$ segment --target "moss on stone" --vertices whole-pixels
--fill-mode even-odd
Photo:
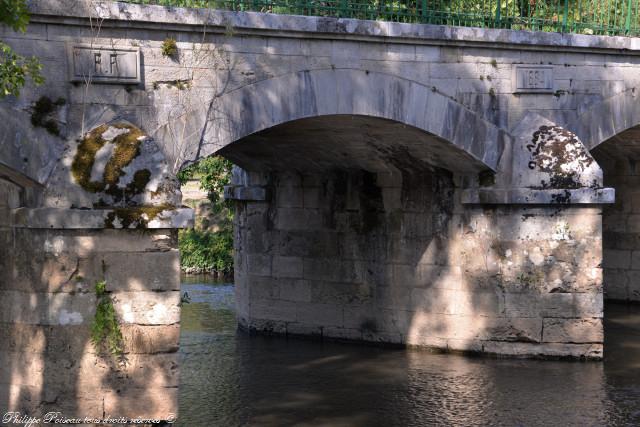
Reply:
[[[150,180],[151,172],[147,169],[142,169],[137,171],[136,171],[134,175],[133,180],[129,185],[131,192],[138,194],[143,192]]]
[[[132,182],[124,188],[118,188],[119,179],[125,174],[124,169],[140,154],[141,138],[143,134],[140,130],[130,125],[102,125],[92,131],[79,143],[76,154],[72,162],[71,171],[75,180],[82,188],[91,193],[104,192],[111,195],[117,203],[123,199],[128,202],[135,196],[143,192],[151,177],[151,172],[147,169],[142,169],[135,172]],[[129,131],[114,138],[110,143],[114,144],[114,150],[105,167],[102,181],[91,181],[91,172],[94,165],[97,152],[107,143],[102,136],[111,126],[117,129],[125,129]]]
[[[123,208],[114,208],[112,212],[109,213],[105,221],[105,226],[108,228],[116,228],[114,223],[117,219],[120,223],[122,228],[130,228],[131,225],[135,225],[135,228],[140,229],[148,228],[148,223],[157,217],[162,211],[175,209],[175,207],[168,205],[159,205],[157,206],[146,206]]]
[[[101,135],[107,130],[108,125],[101,125],[88,134],[79,144],[71,166],[71,172],[76,182],[84,189],[89,192],[95,193],[104,190],[104,183],[96,182],[91,182],[91,172],[95,159],[96,154],[100,148],[104,146],[105,142]]]
[[[176,41],[174,38],[166,38],[163,42],[161,48],[162,55],[166,57],[175,58],[178,52],[178,49]]]
[[[108,186],[116,186],[121,176],[124,175],[123,169],[130,164],[132,160],[140,154],[140,148],[141,142],[138,138],[143,136],[142,132],[138,129],[127,125],[116,125],[115,128],[120,129],[127,129],[128,132],[117,136],[112,142],[115,146],[113,153],[105,167],[104,176],[104,183]]]

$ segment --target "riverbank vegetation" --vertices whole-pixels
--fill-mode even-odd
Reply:
[[[179,245],[181,253],[181,266],[184,272],[191,273],[210,273],[223,277],[230,277],[233,272],[233,230],[231,206],[224,200],[223,194],[224,186],[229,183],[232,165],[228,160],[218,156],[213,156],[204,159],[182,170],[178,175],[181,185],[196,179],[201,190],[207,193],[207,200],[185,200],[185,203],[196,210],[196,221],[194,229],[180,230],[179,235]]]

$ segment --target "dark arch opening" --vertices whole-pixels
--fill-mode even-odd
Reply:
[[[245,169],[253,171],[285,170],[316,171],[335,169],[358,169],[373,172],[388,172],[396,170],[424,170],[437,167],[467,174],[489,169],[486,165],[450,142],[417,128],[395,121],[368,116],[354,115],[327,115],[290,121],[250,135],[224,147],[219,153]]]

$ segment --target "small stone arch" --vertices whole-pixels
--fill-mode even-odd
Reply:
[[[637,91],[634,88],[620,93],[597,104],[585,112],[581,114],[572,122],[566,127],[575,133],[590,151],[598,146],[616,135],[640,124],[640,104]]]
[[[216,153],[226,146],[247,136],[283,123],[317,116],[346,115],[366,116],[390,120],[414,127],[447,141],[454,147],[469,154],[487,169],[496,170],[505,142],[509,137],[505,131],[488,122],[456,101],[425,85],[395,76],[366,70],[344,69],[324,69],[303,71],[257,82],[226,93],[218,97],[204,116],[208,118],[200,140],[186,155],[186,159],[193,160]]]

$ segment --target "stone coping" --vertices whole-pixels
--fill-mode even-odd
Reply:
[[[540,190],[525,188],[518,189],[472,189],[464,190],[462,194],[462,204],[519,204],[552,205],[610,204],[615,202],[615,189],[611,188],[606,188],[594,189],[590,188],[570,189],[548,189]]]
[[[193,31],[195,26],[199,32],[204,23],[212,33],[228,33],[232,31],[234,35],[264,35],[286,37],[365,40],[379,42],[448,45],[462,45],[512,49],[563,51],[591,51],[612,54],[640,54],[640,38],[526,31],[402,23],[326,17],[286,15],[252,12],[235,12],[219,10],[178,8],[105,1],[97,2],[90,0],[42,0],[30,3],[31,22],[77,25],[89,25],[88,16],[104,18],[103,27],[122,27],[130,29],[184,30]]]
[[[140,212],[135,209],[72,209],[50,208],[19,208],[11,210],[11,226],[15,228],[50,229],[141,229],[170,229],[191,228],[194,224],[194,210],[189,208],[182,208],[162,210],[152,218],[145,219],[143,224],[136,220],[127,227],[123,226],[120,216],[133,212]]]

